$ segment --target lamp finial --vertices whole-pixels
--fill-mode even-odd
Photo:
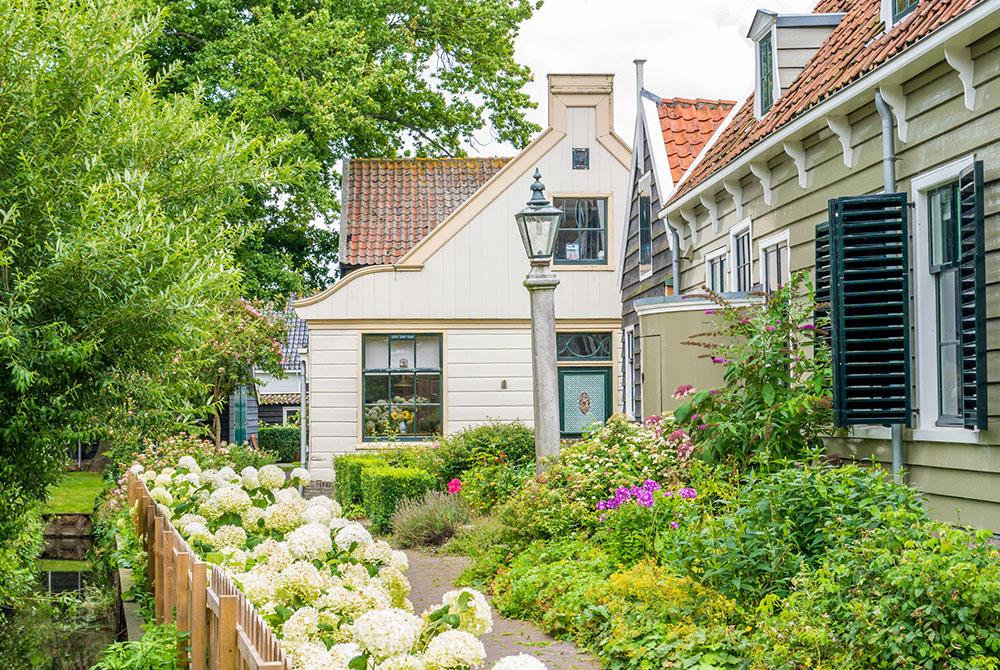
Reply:
[[[532,195],[530,200],[528,202],[529,205],[549,205],[548,201],[544,196],[544,191],[545,187],[541,180],[541,175],[540,170],[536,167],[533,176],[535,182],[531,186]]]

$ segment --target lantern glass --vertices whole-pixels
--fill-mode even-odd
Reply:
[[[554,244],[557,230],[561,216],[561,212],[551,207],[555,211],[541,212],[520,212],[516,217],[523,243],[529,260],[543,260],[551,257],[554,252]]]

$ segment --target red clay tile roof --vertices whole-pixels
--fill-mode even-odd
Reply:
[[[679,98],[665,99],[660,100],[657,108],[673,182],[677,183],[736,103],[735,101]]]
[[[349,266],[391,264],[400,258],[465,201],[508,162],[510,158],[451,158],[419,159],[351,159],[347,165],[343,194],[341,264]]]
[[[752,94],[693,171],[674,193],[669,202],[673,202],[768,136],[863,75],[874,69],[944,24],[975,5],[977,0],[921,0],[913,11],[883,35],[879,0],[820,0],[813,13],[846,13],[845,17],[826,39],[789,88],[760,121],[755,119]]]

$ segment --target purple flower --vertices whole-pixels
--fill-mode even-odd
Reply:
[[[707,315],[713,315],[717,313],[717,310],[713,309],[706,309],[708,310],[704,310],[704,314]]]
[[[764,329],[768,332],[775,332],[777,328],[773,325],[767,325]]]
[[[697,426],[698,429],[704,431],[702,430],[706,430],[708,426],[708,424],[702,423]]]
[[[672,522],[671,521],[671,526],[673,529],[677,529],[679,527],[679,523],[676,521]]]
[[[690,487],[687,487],[680,489],[679,494],[682,498],[691,499],[695,498],[697,494],[696,495],[696,490]]]
[[[717,395],[721,393],[721,390],[717,389],[713,389],[709,391],[709,395],[713,395],[711,396]]]
[[[648,479],[643,483],[643,488],[647,491],[652,492],[660,489],[661,487],[655,480]]]
[[[806,323],[799,326],[799,329],[802,330],[808,331],[812,331],[816,330],[816,326],[814,324],[810,323]]]

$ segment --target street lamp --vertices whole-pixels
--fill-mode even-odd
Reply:
[[[559,454],[559,420],[554,291],[559,281],[549,266],[554,250],[556,235],[563,213],[545,198],[540,171],[536,168],[533,176],[535,181],[531,186],[532,195],[526,206],[515,217],[531,268],[523,284],[529,291],[531,311],[533,388],[536,463],[536,473],[541,474],[547,466],[556,460]]]

